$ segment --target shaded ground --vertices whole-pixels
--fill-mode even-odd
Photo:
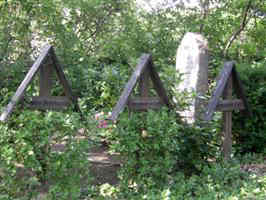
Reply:
[[[103,143],[89,149],[88,155],[88,159],[90,162],[89,170],[90,174],[93,178],[93,180],[92,184],[96,185],[100,185],[106,183],[113,185],[117,184],[119,180],[118,179],[117,173],[120,168],[121,164],[121,160],[119,155],[117,154],[112,154],[108,153],[108,146]],[[52,145],[52,150],[57,151],[63,152],[65,147],[66,146],[62,143],[57,143]],[[78,131],[78,135],[75,137],[79,140],[88,140],[88,139],[84,134],[85,131],[86,130],[82,129]]]
[[[108,183],[112,185],[115,185],[119,183],[119,179],[118,178],[117,173],[121,166],[121,158],[117,155],[110,155],[108,152],[108,148],[106,145],[102,145],[97,147],[91,149],[91,150],[89,154],[89,158],[88,158],[91,164],[90,169],[91,174],[94,178],[93,184],[98,185],[105,184],[103,183]],[[256,174],[258,176],[262,176],[266,175],[266,156],[263,163],[257,164],[244,164],[241,166],[241,170],[248,173],[252,174]]]
[[[119,180],[118,181],[117,173],[121,165],[120,159],[118,154],[111,155],[108,151],[108,146],[104,144],[91,148],[88,154],[88,159],[90,162],[89,170],[94,180],[93,180],[92,184],[96,185],[100,185],[106,183],[113,185],[117,184]],[[62,144],[57,144],[53,146],[53,149],[57,151],[64,151],[64,145]]]
[[[88,158],[91,164],[90,169],[91,174],[94,178],[93,184],[98,185],[106,183],[113,185],[117,184],[119,181],[117,175],[117,173],[120,167],[121,163],[119,159],[119,155],[110,155],[108,152],[108,147],[105,145],[101,145],[101,146],[93,148],[91,150]]]

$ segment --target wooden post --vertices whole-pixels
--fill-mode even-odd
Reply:
[[[51,64],[50,61],[48,63],[41,66],[40,67],[40,89],[39,96],[44,96],[46,97],[51,96],[51,92],[53,80],[52,79],[53,73],[53,69]]]
[[[235,68],[235,62],[226,62],[223,69],[220,73],[218,77],[217,84],[216,88],[208,104],[205,115],[204,120],[207,121],[211,120],[214,112],[217,111],[223,111],[223,135],[224,137],[222,147],[222,152],[225,160],[229,160],[232,152],[232,110],[246,110],[250,117],[252,114],[245,95],[243,86],[237,72]],[[238,98],[241,98],[232,100],[232,94],[233,86],[235,91]],[[219,99],[223,96],[223,100]]]
[[[149,93],[149,72],[147,68],[146,68],[140,77],[139,84],[139,88],[140,96],[143,97],[147,97],[149,96],[148,91]]]
[[[232,111],[225,111],[227,112],[223,112],[223,128],[224,138],[222,148],[222,152],[224,156],[225,159],[229,161],[232,150]],[[232,75],[229,76],[231,77],[229,77],[224,91],[223,94],[224,99],[229,100],[233,99],[232,98]]]

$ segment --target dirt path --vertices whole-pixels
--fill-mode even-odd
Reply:
[[[88,156],[88,161],[90,162],[89,169],[90,174],[93,178],[93,180],[92,184],[96,185],[100,185],[106,183],[113,185],[117,184],[119,182],[117,174],[121,166],[120,156],[117,154],[112,154],[108,153],[108,146],[104,143],[100,144],[98,144],[98,145],[89,149]],[[57,143],[51,146],[54,151],[64,152],[65,146],[63,143]],[[79,131],[77,136],[76,136],[78,140],[88,140],[88,139],[84,134],[84,130],[80,130],[82,131]]]
[[[113,185],[117,184],[119,182],[118,178],[117,173],[120,168],[121,163],[119,159],[119,155],[110,155],[108,152],[108,148],[106,145],[102,145],[97,147],[92,148],[89,154],[88,160],[89,160],[91,164],[90,169],[91,175],[93,176],[94,180],[93,179],[93,184],[98,185],[106,183]]]

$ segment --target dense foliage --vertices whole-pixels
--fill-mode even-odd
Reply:
[[[178,171],[183,171],[188,176],[194,173],[199,173],[203,166],[207,164],[207,158],[214,157],[215,147],[211,144],[213,135],[209,131],[202,128],[185,126],[177,116],[175,112],[167,112],[167,110],[162,109],[162,111],[152,111],[145,113],[132,114],[129,118],[127,113],[122,117],[113,129],[109,136],[112,144],[111,146],[114,151],[119,153],[127,160],[123,167],[122,177],[124,182],[134,182],[149,181],[155,184],[159,184],[165,182],[170,174],[172,174]]]
[[[82,124],[79,121],[79,117],[75,114],[66,114],[52,112],[44,113],[32,111],[26,111],[21,115],[17,115],[6,124],[0,124],[1,135],[0,138],[0,150],[1,154],[0,159],[1,163],[0,168],[2,172],[1,176],[0,193],[0,199],[4,199],[4,196],[16,198],[22,196],[26,199],[30,199],[36,195],[37,190],[40,186],[55,183],[49,190],[49,196],[53,199],[57,199],[58,194],[63,199],[74,199],[80,195],[81,180],[83,179],[85,184],[90,179],[87,173],[88,162],[86,158],[86,153],[88,149],[88,141],[74,139],[78,133],[78,128],[82,128]],[[56,144],[64,142],[64,149]],[[87,176],[87,180],[83,178]]]
[[[233,131],[236,141],[236,148],[239,153],[246,153],[250,152],[257,153],[265,153],[265,148],[266,136],[265,132],[266,128],[266,120],[265,122],[266,110],[265,106],[266,98],[266,79],[265,62],[261,62],[259,63],[255,63],[238,66],[240,71],[242,79],[245,86],[248,101],[252,109],[252,116],[250,117],[243,115],[239,114],[234,116],[234,131]]]
[[[265,176],[253,177],[242,171],[238,157],[230,165],[220,162],[220,128],[221,115],[217,114],[208,128],[196,125],[188,126],[181,121],[175,111],[171,112],[165,109],[158,112],[134,113],[123,112],[116,125],[99,126],[92,116],[97,112],[110,112],[142,53],[151,53],[156,69],[160,74],[170,97],[180,97],[181,101],[176,105],[177,109],[186,109],[186,96],[175,92],[175,86],[180,80],[180,75],[175,69],[175,54],[180,41],[186,32],[199,32],[208,39],[210,58],[210,83],[215,83],[215,78],[225,60],[235,60],[253,112],[252,118],[248,119],[238,113],[234,113],[233,122],[234,154],[261,153],[265,156],[266,72],[265,64],[266,2],[258,0],[203,0],[198,8],[186,8],[181,6],[149,12],[135,5],[135,1],[117,0],[47,0],[43,1],[31,0],[0,0],[0,112],[7,104],[39,53],[43,44],[48,42],[53,45],[74,93],[78,98],[84,119],[70,109],[63,112],[39,111],[31,111],[26,108],[31,96],[37,96],[39,79],[37,75],[24,94],[25,104],[18,104],[7,123],[0,123],[0,199],[33,199],[40,191],[40,185],[51,185],[46,191],[49,199],[165,199],[226,199],[247,198],[265,199]],[[93,142],[105,141],[115,153],[120,153],[124,160],[120,173],[121,184],[116,187],[105,185],[96,188],[89,184],[91,177],[88,170],[87,152]],[[52,90],[52,95],[63,95],[62,88],[56,81]],[[24,179],[18,178],[21,169],[30,174]],[[64,144],[64,151],[54,150],[55,144]],[[81,135],[78,130],[84,130]]]
[[[189,200],[198,199],[202,200],[221,199],[225,200],[244,199],[255,199],[262,200],[266,198],[265,178],[254,175],[249,175],[241,170],[239,161],[233,161],[232,165],[217,163],[204,168],[200,176],[194,175],[186,179],[182,173],[177,173],[169,184],[161,187],[155,187],[153,183],[147,184],[143,190],[140,190],[133,185],[129,188],[119,188],[106,184],[101,186],[98,191],[89,195],[89,198],[94,199],[131,199],[136,200],[141,199],[170,200],[179,200],[185,199]],[[251,162],[249,158],[244,162]]]

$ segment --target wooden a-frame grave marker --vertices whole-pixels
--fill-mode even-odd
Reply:
[[[144,111],[148,109],[156,109],[160,108],[164,104],[170,108],[172,107],[170,101],[164,88],[161,80],[153,65],[152,58],[150,54],[143,54],[140,59],[138,64],[134,72],[129,80],[126,85],[116,105],[113,110],[111,115],[110,120],[115,121],[117,120],[119,114],[124,110],[125,106],[128,106],[130,110]],[[150,79],[152,81],[153,85],[158,97],[149,97],[149,83]],[[139,81],[139,87],[140,97],[131,98],[130,96],[136,85]]]
[[[204,118],[205,121],[210,121],[215,111],[223,111],[223,125],[224,139],[223,143],[222,150],[224,156],[227,161],[230,157],[232,149],[232,110],[243,110],[245,115],[251,116],[251,110],[248,104],[241,81],[238,74],[236,70],[235,63],[231,61],[224,64],[224,67],[220,73],[217,80],[217,84],[215,89],[209,102],[207,108]],[[232,94],[233,88],[235,92],[238,99],[232,99]],[[223,98],[223,100],[220,99]]]
[[[46,109],[55,110],[60,110],[65,108],[73,102],[75,111],[80,112],[79,107],[77,103],[77,99],[73,96],[71,88],[66,78],[57,58],[54,51],[53,47],[50,45],[46,45],[41,52],[41,53],[28,72],[26,76],[20,85],[9,103],[4,110],[0,117],[0,121],[5,121],[12,112],[15,106],[23,97],[25,91],[28,86],[31,82],[38,71],[40,71],[40,87],[39,96],[33,97],[30,105],[31,108],[35,109],[48,110]],[[51,96],[51,91],[53,82],[52,78],[54,70],[56,73],[59,81],[63,88],[65,96]]]

